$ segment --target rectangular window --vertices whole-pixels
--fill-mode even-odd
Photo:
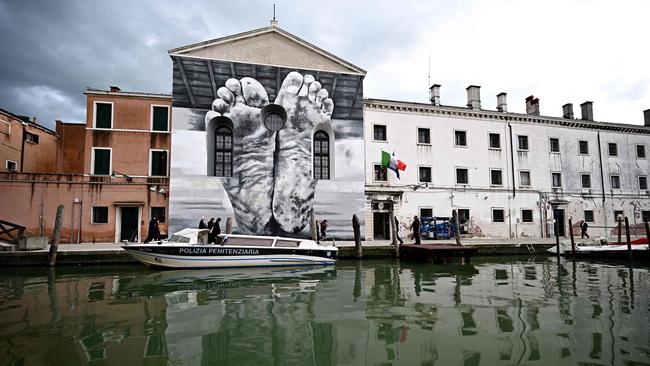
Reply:
[[[557,138],[550,138],[549,141],[549,146],[550,152],[555,153],[559,153],[560,151],[560,146],[559,139]]]
[[[622,221],[624,219],[623,214],[624,216],[624,211],[622,210],[614,210],[614,217],[616,221],[620,217]]]
[[[589,153],[589,146],[588,141],[581,140],[580,142],[579,140],[579,154],[582,155],[588,155]]]
[[[152,131],[161,131],[165,132],[169,131],[169,107],[165,106],[152,106]]]
[[[521,210],[521,214],[522,222],[525,223],[532,223],[533,221],[533,210],[529,209],[523,209]]]
[[[496,133],[489,133],[489,148],[492,149],[499,149],[501,148],[500,139],[500,134]]]
[[[584,221],[589,222],[594,222],[594,214],[593,210],[584,210]]]
[[[610,178],[611,188],[614,189],[619,189],[621,188],[620,183],[620,176],[618,175],[611,175]]]
[[[650,210],[642,210],[642,218],[643,222],[645,222],[650,221]]]
[[[517,136],[518,144],[518,150],[524,151],[528,151],[529,149],[528,136],[523,135],[519,135]]]
[[[503,223],[505,220],[504,210],[502,209],[492,209],[492,222]]]
[[[159,223],[165,223],[165,207],[151,207],[151,216],[149,217],[153,218],[154,216],[158,218]]]
[[[95,128],[110,129],[112,128],[112,115],[113,103],[107,103],[95,102]]]
[[[39,135],[33,133],[27,132],[25,132],[25,141],[35,144],[38,144],[39,142]]]
[[[104,224],[108,223],[108,207],[104,206],[96,206],[92,207],[92,223],[95,224]]]
[[[590,174],[581,174],[581,176],[582,188],[586,189],[590,189],[591,187],[591,179]]]
[[[467,132],[465,131],[454,131],[454,140],[455,146],[459,146],[463,147],[467,146]]]
[[[502,174],[502,170],[498,169],[491,169],[490,172],[491,185],[499,186],[503,185]]]
[[[382,168],[381,164],[375,164],[374,167],[374,180],[377,182],[383,182],[387,181],[387,168]]]
[[[17,163],[14,161],[10,160],[6,160],[5,163],[5,169],[8,171],[14,172],[17,171]]]
[[[459,184],[468,184],[468,169],[466,168],[456,168],[456,183]]]
[[[562,187],[562,184],[561,173],[552,173],[552,187],[554,188],[558,188]]]
[[[150,150],[150,176],[167,176],[167,151],[161,150]]]
[[[433,217],[433,212],[432,208],[420,208],[420,218],[429,218]]]
[[[520,180],[520,186],[524,187],[528,187],[531,186],[531,182],[530,171],[521,171],[519,172]]]
[[[645,159],[646,157],[645,145],[644,145],[638,144],[640,145],[636,145],[636,157],[639,159]]]
[[[618,156],[618,152],[617,145],[616,143],[608,143],[608,155],[614,157]]]
[[[430,144],[430,129],[426,128],[418,128],[418,143],[421,144]]]
[[[642,190],[647,190],[648,188],[647,177],[645,176],[640,176],[638,177],[639,189]]]
[[[382,125],[373,125],[373,139],[376,141],[387,141],[387,135],[386,126]]]
[[[431,177],[431,167],[419,167],[419,182],[428,183],[432,182]]]
[[[92,160],[93,158],[92,174],[99,175],[111,175],[111,149],[107,148],[93,148],[92,154],[93,152]]]

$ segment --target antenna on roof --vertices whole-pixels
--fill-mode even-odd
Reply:
[[[429,51],[428,62],[428,83],[427,88],[430,88],[431,86],[430,72],[431,70],[431,54]]]
[[[273,26],[277,26],[278,24],[277,19],[276,21],[275,8],[275,2],[273,5],[273,17],[270,23],[272,27]]]

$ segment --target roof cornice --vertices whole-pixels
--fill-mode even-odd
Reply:
[[[128,97],[142,97],[147,98],[172,99],[172,95],[170,94],[157,93],[135,92],[124,92],[126,91],[113,92],[106,90],[87,88],[84,94],[89,95],[107,95],[121,97],[119,96]]]

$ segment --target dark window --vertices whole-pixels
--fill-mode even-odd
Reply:
[[[616,175],[612,175],[610,176],[611,184],[611,188],[614,189],[619,189],[621,188],[620,183],[620,176]]]
[[[214,167],[214,176],[221,177],[232,177],[233,134],[232,130],[224,125],[216,126],[215,134]]]
[[[427,183],[431,182],[431,168],[429,167],[419,167],[419,182],[422,182]]]
[[[588,155],[589,153],[589,148],[588,141],[579,141],[579,154],[584,155]]]
[[[642,210],[642,218],[643,222],[645,222],[650,221],[650,210]]]
[[[587,189],[591,188],[591,179],[590,174],[582,174],[581,176],[582,188],[586,188]]]
[[[467,223],[469,222],[470,218],[470,210],[468,209],[458,209],[458,219],[460,226],[460,233],[463,234],[467,233]]]
[[[636,150],[637,158],[643,159],[646,158],[645,145],[636,145]]]
[[[492,221],[495,222],[504,222],[504,210],[502,209],[493,209],[492,212]]]
[[[374,125],[373,128],[373,139],[376,141],[386,141],[387,139],[386,126],[380,125]]]
[[[529,209],[522,209],[521,213],[522,215],[522,222],[527,223],[532,223],[533,221],[533,210]]]
[[[559,139],[557,138],[550,138],[549,140],[549,144],[550,152],[559,153],[560,151],[560,146]]]
[[[314,179],[319,179],[326,180],[330,179],[330,162],[329,158],[330,154],[329,139],[329,135],[324,131],[317,131],[314,136]]]
[[[502,171],[500,170],[492,170],[490,171],[491,177],[491,185],[499,185],[499,186],[503,184],[502,177]]]
[[[92,174],[101,175],[110,175],[111,150],[109,149],[94,148],[94,162]]]
[[[154,216],[158,218],[160,224],[161,223],[165,223],[165,207],[151,207],[151,218],[155,217]]]
[[[456,171],[456,183],[459,184],[468,184],[468,169],[464,168],[457,168]]]
[[[608,152],[609,156],[618,156],[617,144],[615,143],[609,143],[608,146]]]
[[[614,216],[615,220],[618,220],[619,216],[620,216],[623,221],[624,217],[623,218],[624,211],[620,210],[614,210]]]
[[[648,189],[647,178],[646,176],[639,176],[638,179],[639,185],[639,189],[643,190],[647,190]]]
[[[428,218],[433,217],[433,210],[430,208],[420,208],[420,218]]]
[[[494,149],[499,149],[501,148],[500,141],[500,134],[494,133],[489,133],[489,148]]]
[[[430,129],[426,128],[418,128],[418,143],[421,144],[430,144]]]
[[[382,182],[387,181],[387,168],[381,168],[383,167],[379,164],[375,164],[374,167],[374,173],[375,181],[377,181]]]
[[[167,151],[151,151],[151,176],[167,176]]]
[[[25,132],[25,141],[32,142],[30,143],[38,144],[39,142],[39,135],[33,133],[27,132]]]
[[[455,141],[455,146],[467,146],[467,135],[466,131],[454,131]]]
[[[17,163],[14,161],[10,160],[6,160],[6,163],[5,167],[7,171],[16,171],[17,169]]]
[[[112,104],[108,103],[96,103],[95,127],[96,128],[103,128],[108,129],[112,128]]]
[[[584,213],[584,221],[589,222],[594,222],[594,214],[593,210],[585,210]]]
[[[521,150],[528,151],[529,147],[528,140],[528,136],[519,135],[518,137],[517,135],[518,143],[518,150]]]
[[[552,187],[559,188],[557,187],[562,187],[562,184],[561,173],[552,173]]]
[[[520,186],[529,186],[531,185],[530,172],[528,171],[520,171]]]
[[[92,207],[92,223],[97,224],[104,224],[108,223],[108,207]]]
[[[153,120],[152,129],[155,131],[168,131],[168,114],[169,108],[161,106],[153,106]]]

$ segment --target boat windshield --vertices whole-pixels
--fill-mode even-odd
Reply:
[[[225,236],[222,243],[226,245],[239,246],[272,246],[274,238],[266,238],[244,237],[239,237]]]
[[[190,242],[190,238],[178,235],[173,235],[168,241],[168,242],[173,243],[188,243]]]

